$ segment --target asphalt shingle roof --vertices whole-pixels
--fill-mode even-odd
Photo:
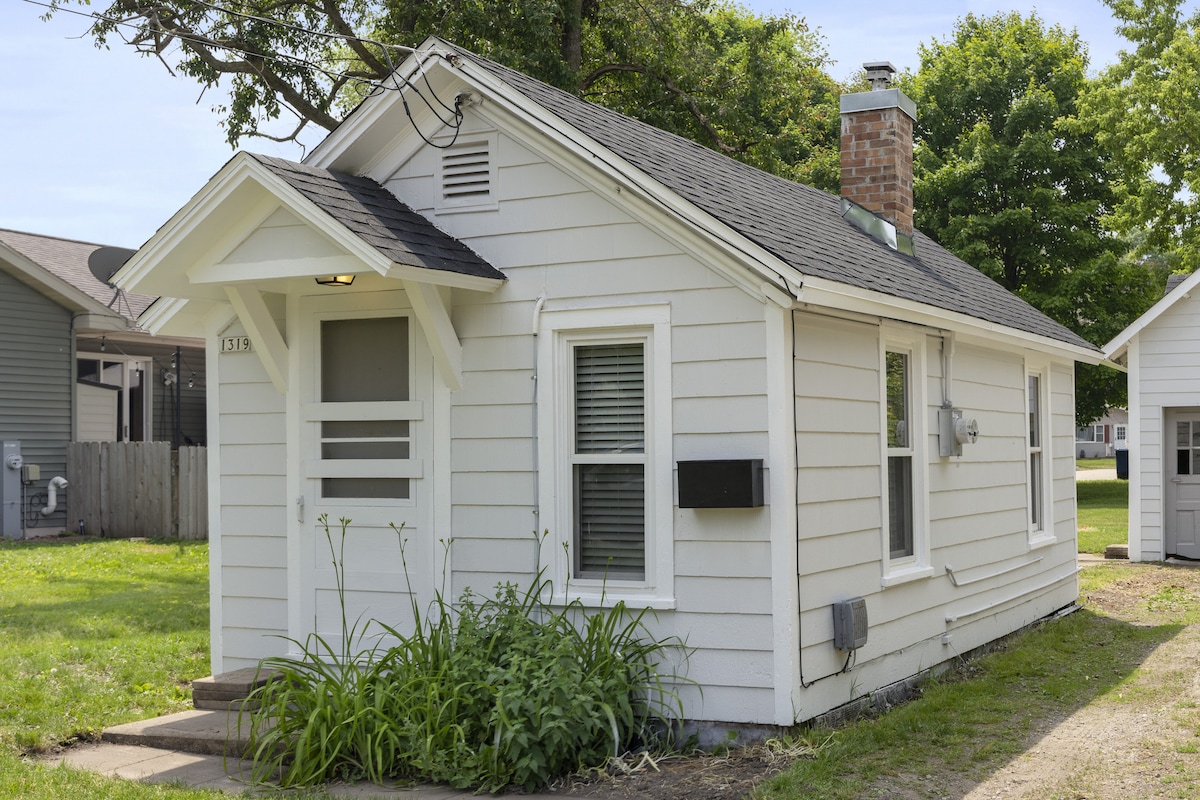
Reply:
[[[446,45],[617,155],[720,222],[776,256],[803,275],[814,276],[951,311],[1092,350],[1099,349],[1040,312],[921,233],[914,235],[915,257],[888,248],[841,217],[840,199],[817,189],[774,176],[720,154],[704,146],[591,103],[450,44]]]
[[[99,303],[106,306],[130,320],[134,320],[157,298],[150,296],[120,291],[95,276],[89,268],[89,260],[93,253],[107,246],[103,245],[24,232],[0,229],[0,241],[50,273],[83,292]]]
[[[279,158],[256,154],[249,154],[362,240],[397,264],[451,272],[472,276],[504,280],[504,275],[460,241],[443,232],[372,179],[305,165]]]

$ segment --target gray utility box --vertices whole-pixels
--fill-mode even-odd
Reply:
[[[868,634],[868,624],[865,600],[861,597],[856,597],[847,600],[839,601],[833,604],[834,647],[839,650],[854,650],[860,648],[866,643]]]
[[[0,446],[0,535],[15,539],[22,538],[21,516],[22,508],[22,474],[23,460],[21,454],[21,443],[17,441],[5,441]]]

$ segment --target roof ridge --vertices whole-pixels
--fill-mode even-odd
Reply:
[[[8,233],[42,239],[48,239],[57,241],[99,247],[124,247],[119,245],[114,245],[78,239],[50,234],[45,234],[6,228],[0,228],[0,234]],[[122,249],[135,249],[126,247]]]
[[[1098,348],[944,248],[932,238],[917,231],[915,254],[911,257],[887,247],[842,218],[840,198],[817,188],[762,171],[699,143],[596,104],[453,44],[443,43],[461,57],[655,181],[720,224],[769,253],[802,276],[823,279],[944,310],[1099,353]]]

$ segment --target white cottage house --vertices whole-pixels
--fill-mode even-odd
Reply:
[[[1171,276],[1164,297],[1104,347],[1105,356],[1128,369],[1129,560],[1154,561],[1175,557],[1200,560],[1200,361],[1195,344],[1200,335],[1200,272],[1185,276]]]
[[[213,670],[247,667],[315,631],[337,634],[334,583],[317,517],[352,518],[346,562],[351,611],[403,623],[410,603],[390,523],[404,524],[413,589],[424,601],[434,589],[488,591],[499,581],[527,582],[542,566],[559,593],[594,605],[620,598],[655,610],[658,631],[684,637],[691,648],[684,710],[697,723],[776,726],[807,719],[993,641],[1076,600],[1073,364],[1100,362],[1100,352],[911,229],[912,101],[893,88],[843,97],[845,199],[768,175],[695,144],[594,105],[433,38],[301,163],[239,153],[135,255],[117,278],[128,289],[164,296],[142,319],[158,332],[205,336],[209,348]]]

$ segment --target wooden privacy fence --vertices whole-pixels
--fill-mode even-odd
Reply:
[[[207,461],[205,447],[182,447],[174,453],[167,442],[79,442],[69,444],[67,457],[68,513],[71,527],[80,526],[89,534],[115,538],[139,537],[193,539],[207,539]]]

